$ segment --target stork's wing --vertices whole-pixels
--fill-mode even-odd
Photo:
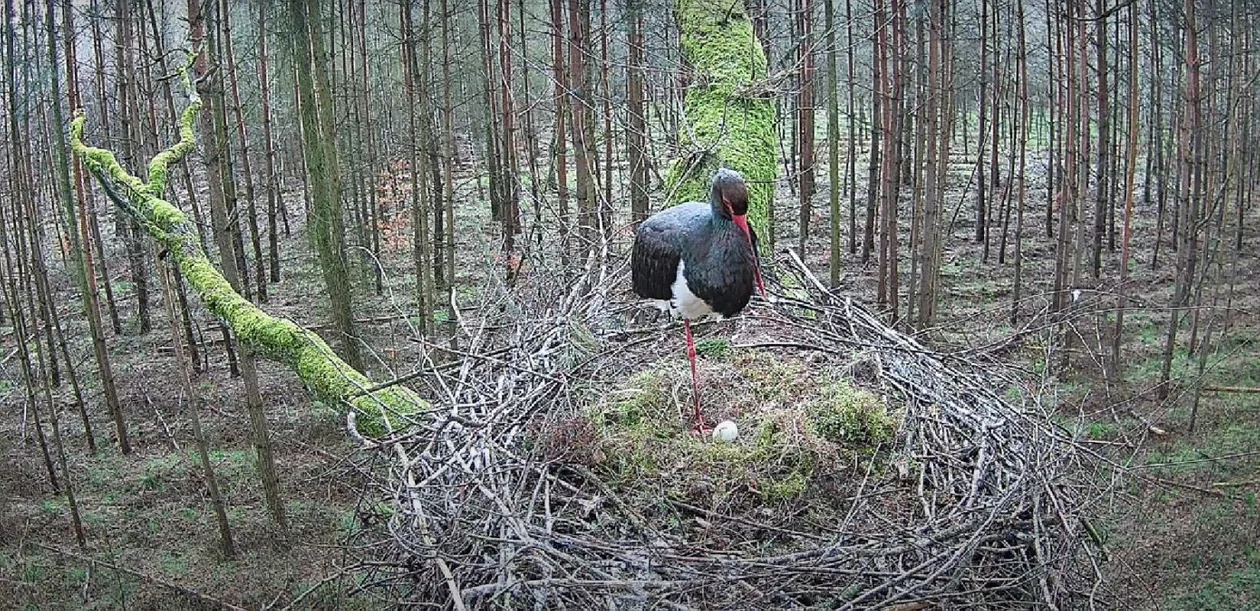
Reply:
[[[631,256],[632,283],[634,292],[642,298],[667,300],[673,298],[671,286],[676,279],[681,255],[681,247],[682,241],[679,228],[674,224],[654,222],[650,219],[641,224],[637,232]]]

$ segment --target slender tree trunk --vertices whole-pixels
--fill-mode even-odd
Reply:
[[[229,145],[227,131],[222,122],[224,97],[220,72],[206,78],[209,70],[209,50],[215,48],[216,27],[213,12],[217,3],[202,4],[200,0],[188,0],[188,13],[190,17],[190,34],[195,48],[202,48],[194,66],[201,97],[205,106],[201,117],[202,129],[208,136],[203,145],[209,190],[214,237],[219,249],[220,264],[225,278],[234,290],[240,291],[241,281],[237,258],[233,254],[235,241],[231,229],[224,187],[229,181],[222,155]],[[288,538],[288,524],[283,502],[279,495],[279,484],[260,391],[254,357],[250,352],[242,351],[237,359],[245,389],[246,403],[266,504],[283,538]]]
[[[627,140],[631,179],[630,184],[631,213],[632,221],[636,224],[648,218],[649,212],[648,156],[646,144],[646,128],[644,96],[644,72],[645,54],[643,30],[644,22],[642,13],[643,7],[634,7],[628,16],[630,31],[628,41],[628,55],[627,94],[629,113]]]
[[[241,103],[234,50],[231,36],[230,15],[231,5],[228,0],[222,0],[221,7],[222,48],[224,49],[224,60],[231,96],[231,107],[235,120],[243,177],[245,205],[244,213],[247,217],[248,227],[254,262],[254,277],[256,281],[258,301],[264,303],[268,302],[266,273],[257,218],[254,178],[250,157],[244,117]]]
[[[515,124],[516,104],[512,87],[514,79],[511,57],[511,36],[510,3],[506,0],[498,0],[499,62],[501,81],[498,85],[501,98],[502,126],[503,131],[501,169],[504,174],[503,185],[505,197],[505,203],[503,231],[506,272],[509,280],[515,277],[516,267],[513,261],[515,256],[515,236],[521,231],[520,222],[519,158],[516,149],[516,129]]]
[[[1171,371],[1175,350],[1177,332],[1184,318],[1182,310],[1188,302],[1195,275],[1194,271],[1197,251],[1197,225],[1200,217],[1196,189],[1201,134],[1200,113],[1201,99],[1198,36],[1194,0],[1186,0],[1184,4],[1185,18],[1184,50],[1185,76],[1180,134],[1178,202],[1176,211],[1177,223],[1173,230],[1174,242],[1178,244],[1177,270],[1173,296],[1169,305],[1170,317],[1162,358],[1158,397],[1165,400],[1170,392]]]
[[[555,102],[555,156],[553,162],[557,179],[557,194],[559,219],[560,243],[562,266],[567,268],[570,249],[571,226],[570,225],[566,117],[569,112],[569,103],[568,62],[566,52],[566,32],[564,16],[563,0],[551,0],[551,15],[553,27],[552,48],[553,85]]]
[[[613,201],[612,197],[613,179],[613,152],[614,136],[613,127],[612,93],[609,81],[611,67],[609,60],[608,0],[600,0],[600,9],[601,89],[603,93],[604,152],[603,165],[603,196],[599,204],[601,233],[604,240],[610,240],[613,232]]]
[[[433,292],[430,276],[432,267],[429,263],[428,222],[428,193],[422,180],[425,173],[423,149],[427,135],[423,125],[427,120],[426,105],[422,88],[417,86],[416,81],[424,82],[423,73],[416,51],[416,33],[413,21],[414,2],[410,2],[400,7],[404,55],[404,81],[408,99],[408,136],[412,144],[409,148],[410,161],[411,203],[413,230],[413,255],[417,284],[418,332],[427,335],[432,317]]]
[[[276,162],[275,139],[273,135],[273,125],[269,70],[268,23],[267,18],[271,8],[267,3],[260,3],[258,23],[259,43],[258,76],[261,94],[261,110],[265,155],[265,183],[267,192],[268,257],[270,282],[279,282],[281,276],[280,255],[277,215],[283,222],[284,236],[289,236],[290,232],[286,207],[281,193]]]
[[[1026,24],[1025,19],[1024,4],[1017,4],[1018,50],[1017,60],[1019,97],[1017,108],[1019,128],[1019,142],[1017,146],[1019,159],[1018,174],[1019,187],[1016,206],[1016,223],[1014,235],[1013,269],[1014,281],[1010,319],[1010,324],[1015,327],[1019,318],[1022,296],[1024,210],[1027,188],[1026,165],[1031,112],[1029,104],[1027,62]]]
[[[53,446],[57,456],[57,465],[60,471],[62,488],[66,496],[72,527],[77,545],[80,550],[86,549],[86,541],[73,481],[68,464],[67,455],[60,428],[57,405],[52,392],[52,385],[45,361],[43,352],[35,341],[37,367],[39,371],[44,372],[42,386],[52,432]],[[31,244],[35,267],[40,270],[37,276],[44,275],[41,290],[46,293],[46,298],[51,298],[47,286],[46,274],[42,269],[44,265],[42,258],[43,246],[39,242],[34,224],[31,223]],[[35,216],[33,203],[28,203],[28,209],[33,220]],[[15,329],[20,334],[26,333],[18,318],[19,323]]]
[[[802,0],[801,9],[798,13],[798,27],[800,35],[798,40],[799,62],[801,69],[800,86],[797,98],[798,124],[799,135],[797,139],[799,150],[799,249],[803,258],[806,254],[807,243],[810,233],[810,222],[812,214],[811,200],[815,187],[814,146],[814,133],[815,129],[813,93],[814,87],[814,71],[811,15],[813,8],[813,0]]]
[[[841,189],[839,159],[839,146],[838,73],[835,28],[835,0],[824,0],[825,23],[827,56],[827,132],[829,187],[830,243],[829,259],[830,283],[832,287],[838,286],[840,282],[842,263],[841,226],[841,212],[840,203]]]
[[[89,335],[95,348],[99,342],[106,364],[101,371],[108,370],[108,353],[104,348],[102,323],[95,293],[88,285],[85,257],[90,257],[90,252],[84,250],[83,238],[79,233],[75,210],[75,193],[71,185],[71,164],[64,135],[59,128],[53,141],[56,158],[56,194],[65,217],[66,233],[70,246],[70,263],[82,300],[82,306],[89,324]],[[61,104],[60,77],[57,58],[57,43],[53,0],[48,0],[46,11],[47,41],[52,91],[52,118],[56,127],[66,124]],[[62,14],[67,76],[67,96],[72,108],[77,108],[79,103],[74,67],[75,63],[72,12],[69,0],[64,0]],[[94,455],[97,451],[95,437],[77,378],[72,372],[71,378],[89,452]],[[81,169],[75,159],[74,168],[76,183],[80,188],[78,199],[82,199]],[[62,333],[61,345],[68,364],[72,364]],[[110,385],[107,396],[116,394],[112,387],[112,376],[101,375],[102,382],[108,378]],[[108,405],[111,411],[118,406]]]
[[[95,210],[94,191],[90,188],[84,188],[86,199],[80,196],[80,207],[86,218],[85,225],[91,229],[91,238],[84,241],[85,251],[90,259],[94,255],[96,272],[99,272],[100,284],[105,296],[105,305],[114,335],[122,334],[121,323],[113,290],[113,285],[104,253]],[[96,0],[92,0],[89,7],[95,75],[94,86],[100,116],[110,116],[111,112],[105,82],[107,71],[104,55],[104,36],[101,25],[109,21]],[[103,126],[105,142],[113,141],[112,122],[106,122]],[[93,274],[92,286],[96,286],[95,274]]]
[[[140,141],[136,100],[136,69],[132,48],[133,44],[132,21],[135,13],[130,0],[116,0],[115,40],[116,58],[116,90],[118,97],[120,125],[123,137],[122,156],[124,163],[131,164],[135,158],[135,148]],[[139,334],[149,333],[152,325],[149,308],[148,273],[145,251],[138,224],[119,214],[119,228],[124,239],[136,304],[136,323]]]
[[[224,557],[230,559],[236,556],[232,533],[226,510],[226,504],[220,492],[209,454],[209,445],[200,423],[201,394],[195,387],[192,373],[194,369],[188,355],[185,351],[178,322],[178,314],[175,307],[175,290],[172,286],[171,276],[179,272],[174,269],[167,269],[164,265],[161,276],[170,324],[172,345],[179,371],[182,390],[188,402],[188,414],[197,448],[199,462],[217,522]]]
[[[855,109],[854,35],[851,0],[845,0],[846,33],[846,63],[847,85],[846,110],[848,130],[846,162],[849,209],[849,231],[848,250],[851,255],[857,253],[856,169],[857,131]]]
[[[1134,207],[1134,192],[1139,123],[1138,104],[1138,68],[1139,60],[1138,33],[1139,24],[1136,3],[1131,3],[1128,8],[1129,22],[1129,99],[1127,164],[1122,242],[1115,326],[1113,333],[1111,351],[1111,375],[1118,379],[1120,374],[1125,311],[1127,304],[1131,236]]]
[[[530,100],[531,88],[530,70],[526,24],[526,7],[525,0],[518,0],[518,30],[522,63],[523,98],[524,104],[524,142],[526,153],[526,159],[530,174],[530,192],[533,210],[533,226],[531,231],[540,241],[543,228],[540,184],[542,177],[539,170],[536,141],[538,137],[534,121],[534,103]]]
[[[589,37],[590,7],[586,0],[569,0],[569,44],[568,48],[569,74],[577,82],[569,81],[569,87],[576,90],[572,107],[572,142],[575,154],[579,233],[583,252],[593,244],[596,230],[596,212],[594,174],[594,154],[591,80],[586,58],[588,52],[587,43]]]
[[[1111,116],[1107,67],[1107,46],[1106,5],[1105,0],[1098,0],[1096,10],[1099,16],[1095,23],[1096,31],[1097,65],[1098,148],[1097,167],[1097,182],[1095,199],[1091,269],[1094,279],[1100,278],[1102,261],[1102,249],[1103,237],[1106,230],[1106,214],[1111,205],[1111,192],[1109,187],[1111,159],[1111,129],[1110,122]]]
[[[318,0],[289,0],[292,42],[295,53],[303,143],[312,194],[311,226],[325,286],[331,305],[333,322],[337,332],[338,355],[358,371],[363,365],[352,315],[352,295],[350,278],[346,263],[345,230],[340,191],[340,165],[338,161],[336,135],[333,126],[333,110],[327,73],[328,59],[326,54]]]
[[[54,492],[61,492],[61,483],[44,430],[43,419],[36,393],[37,384],[29,351],[31,344],[24,341],[16,342],[20,368],[22,373],[26,402],[26,411],[30,413],[36,430],[36,437],[45,469],[49,477],[49,482]],[[29,333],[20,299],[20,290],[14,276],[21,274],[20,270],[15,271],[10,260],[6,266],[9,272],[9,277],[4,279],[6,291],[4,295],[4,300],[9,312],[15,336],[20,337],[29,337]],[[0,235],[8,245],[7,229],[3,228],[9,223],[0,217]],[[24,239],[19,236],[15,236],[19,240]],[[11,0],[8,7],[12,9]]]
[[[443,102],[444,177],[445,229],[445,255],[446,275],[451,288],[455,283],[455,227],[454,204],[454,175],[458,153],[456,148],[453,117],[453,104],[451,96],[451,78],[450,67],[452,62],[450,54],[451,47],[450,34],[452,23],[447,0],[442,0],[441,5],[442,14],[443,80],[442,88]],[[448,312],[452,348],[457,340],[454,332],[455,312]]]

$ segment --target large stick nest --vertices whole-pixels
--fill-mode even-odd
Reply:
[[[393,502],[388,562],[375,563],[370,582],[388,584],[398,599],[456,608],[878,608],[1075,606],[1095,584],[1087,560],[1085,509],[1090,500],[1087,458],[1020,382],[998,367],[936,352],[889,327],[861,305],[826,292],[800,264],[785,271],[769,302],[756,301],[739,317],[700,329],[716,358],[703,359],[701,388],[710,422],[728,418],[740,423],[741,438],[731,445],[689,436],[690,381],[680,324],[656,319],[628,293],[625,269],[600,272],[595,264],[569,276],[531,274],[460,317],[460,359],[431,367],[414,385],[434,401],[435,417],[399,440],[409,473],[396,466],[380,485]],[[816,416],[853,407],[822,390],[838,384],[891,422],[893,435],[825,435]],[[648,407],[624,419],[627,406]],[[767,378],[763,371],[775,367],[785,375]]]

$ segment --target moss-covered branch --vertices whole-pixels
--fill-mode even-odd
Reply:
[[[690,154],[676,163],[670,175],[675,203],[707,200],[710,178],[719,166],[734,169],[745,175],[750,187],[750,216],[753,223],[767,235],[770,208],[778,166],[775,146],[774,105],[772,99],[748,93],[749,87],[767,78],[767,61],[742,1],[720,0],[677,0],[676,9],[683,58],[690,68],[691,83],[686,92],[684,106],[686,121],[679,128],[680,144]]]
[[[201,107],[200,97],[190,92],[190,103],[180,118],[178,142],[153,157],[148,166],[148,181],[129,174],[111,151],[86,145],[82,140],[86,117],[79,111],[71,124],[71,143],[74,151],[125,212],[136,219],[170,255],[208,310],[225,323],[245,348],[262,357],[291,367],[315,394],[329,403],[347,405],[357,413],[356,426],[363,435],[376,437],[405,428],[408,416],[428,410],[428,404],[411,390],[400,386],[392,386],[369,394],[364,391],[374,384],[364,375],[340,359],[318,335],[286,319],[271,316],[238,294],[209,260],[189,219],[182,211],[163,199],[170,164],[181,161],[195,145],[194,123]]]

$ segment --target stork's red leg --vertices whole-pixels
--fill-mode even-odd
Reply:
[[[694,423],[693,432],[700,434],[707,428],[702,414],[700,408],[700,395],[697,370],[695,344],[690,326],[689,319],[684,319],[687,344],[687,350],[690,363],[693,385],[693,393]]]

